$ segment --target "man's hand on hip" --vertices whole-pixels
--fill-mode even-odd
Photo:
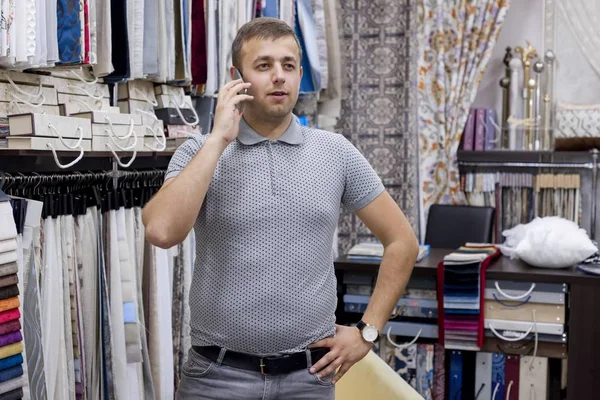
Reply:
[[[331,382],[336,383],[349,370],[351,366],[362,359],[372,348],[372,344],[365,341],[362,336],[359,330],[355,327],[336,325],[336,333],[334,337],[321,340],[310,345],[309,348],[327,347],[331,350],[315,364],[310,369],[310,373],[316,373],[320,376],[326,376],[332,374],[335,370],[339,368],[339,370]]]

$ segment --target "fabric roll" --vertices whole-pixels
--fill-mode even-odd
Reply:
[[[0,324],[19,319],[21,315],[20,311],[17,307],[8,311],[0,312]]]
[[[121,271],[119,233],[117,215],[117,211],[111,210],[108,215],[109,221],[109,262],[107,270],[109,271],[109,278],[110,311],[112,327],[111,332],[114,352],[112,358],[114,374],[114,383],[116,399],[127,398],[129,391],[129,383],[127,379],[127,367],[125,333],[122,303],[123,305],[123,295],[121,285]]]
[[[0,288],[3,288],[9,286],[14,285],[18,283],[18,278],[16,273],[0,277]]]
[[[295,29],[303,51],[302,64],[304,72],[301,82],[300,91],[302,93],[320,91],[321,87],[321,80],[319,54],[317,43],[315,22],[310,0],[295,0],[297,5],[296,20],[297,24]]]
[[[194,230],[191,230],[183,244],[183,296],[182,319],[181,339],[180,370],[187,361],[188,350],[191,346],[190,310],[189,301],[189,294],[191,285],[193,268],[194,264],[195,248],[194,244],[195,236]]]
[[[83,341],[83,351],[85,355],[84,361],[85,387],[88,400],[99,400],[100,386],[100,369],[101,371],[99,348],[101,341],[99,329],[99,301],[98,256],[96,248],[98,241],[96,222],[95,209],[88,208],[85,215],[79,216],[77,235],[78,255],[78,261],[81,266],[81,272],[79,276],[81,298]]]
[[[328,85],[329,78],[328,67],[328,51],[324,5],[324,0],[313,0],[313,8],[316,31],[316,41],[317,45],[321,80],[321,90],[326,89]]]
[[[191,52],[192,74],[192,84],[205,84],[207,80],[207,54],[206,33],[205,10],[204,1],[194,1],[192,4],[191,40],[192,51]]]
[[[76,357],[77,341],[73,338],[76,333],[73,329],[74,321],[76,315],[74,301],[74,272],[75,266],[74,243],[74,220],[72,215],[58,217],[61,224],[60,230],[62,241],[62,262],[63,284],[64,329],[65,335],[65,341],[64,343],[67,368],[67,380],[69,393],[73,393],[75,385],[74,362]]]
[[[101,398],[115,399],[115,374],[112,360],[114,351],[113,345],[111,315],[110,316],[109,299],[108,273],[109,263],[108,246],[110,242],[108,226],[109,226],[109,220],[108,215],[98,214],[98,224],[99,228],[98,235],[98,243],[97,250],[98,254],[100,289],[101,314],[102,334],[102,344],[100,348],[102,352],[103,364],[102,373]]]
[[[16,389],[15,389],[0,395],[0,400],[15,400],[22,399],[23,397],[23,390],[22,388],[18,388]]]
[[[24,381],[23,376],[19,376],[10,380],[0,383],[0,394],[7,394],[7,393],[12,391],[23,387],[23,385]]]
[[[60,230],[60,220],[49,217],[44,220],[43,231],[44,242],[43,251],[44,275],[43,273],[41,309],[44,368],[47,390],[49,398],[69,398],[68,389],[66,357],[65,353],[64,314],[64,303],[63,276],[59,260],[62,260],[61,240],[57,234]]]
[[[0,347],[0,359],[2,359],[18,354],[22,353],[23,349],[23,342],[16,342],[18,343],[13,343],[6,346]]]
[[[145,273],[148,277],[148,283],[144,288],[148,306],[147,324],[149,341],[148,345],[153,378],[155,396],[160,399],[173,397],[173,384],[174,380],[173,371],[171,312],[171,295],[169,291],[170,281],[168,274],[168,251],[148,245],[144,262]]]
[[[129,43],[129,50],[131,79],[139,79],[143,78],[143,64],[144,58],[143,54],[144,48],[144,0],[127,0],[127,23]]]
[[[24,297],[28,300],[23,303],[23,332],[25,347],[27,352],[26,356],[27,364],[27,375],[29,382],[29,391],[31,399],[45,399],[47,395],[46,390],[44,367],[44,359],[42,347],[42,339],[40,305],[40,297],[38,277],[35,253],[31,251],[25,260],[26,266],[23,272],[27,274],[24,280],[25,289]],[[32,230],[31,234],[32,238],[31,246],[34,250],[40,239],[40,226],[33,227],[28,226],[26,221],[25,231]],[[19,321],[13,321],[0,325],[0,333],[3,333],[1,329],[4,325],[18,325],[20,330],[21,325]],[[28,217],[30,212],[28,208]]]
[[[133,311],[133,315],[124,315],[125,331],[126,335],[125,340],[127,351],[127,363],[138,363],[142,362],[141,345],[136,306],[136,275],[134,243],[134,213],[132,209],[126,209],[122,208],[117,211],[117,218],[119,233],[119,248],[122,292],[123,294],[123,311],[127,308]],[[136,386],[140,386],[139,381],[140,376],[130,377],[130,382],[139,382]],[[133,320],[133,323],[126,323],[128,320]]]
[[[0,400],[15,400],[22,399],[23,397],[23,388],[19,388],[15,389],[0,395]]]
[[[59,60],[58,35],[57,36],[58,28],[57,5],[57,0],[46,0],[46,30],[45,37],[47,41],[46,43],[47,53],[47,60],[48,64],[53,64]]]
[[[13,251],[7,251],[9,252],[0,253],[0,276],[8,275],[17,271],[16,259],[17,261],[17,253],[14,249]]]
[[[14,274],[18,271],[18,266],[16,262],[17,258],[17,251],[11,251],[0,254],[0,277],[9,275]],[[6,263],[1,262],[3,257],[4,255],[4,259],[12,260],[13,256],[15,261],[10,261]]]
[[[167,59],[167,82],[175,79],[176,52],[175,43],[175,27],[174,2],[180,0],[168,0],[164,2],[166,35],[164,39],[166,41]]]
[[[16,63],[27,63],[27,31],[26,33],[27,25],[27,5],[24,0],[20,0],[15,2],[15,16],[13,23],[16,29],[16,43],[15,50],[14,54]]]
[[[0,335],[4,335],[12,332],[19,331],[22,327],[21,321],[18,319],[16,319],[11,321],[0,324]]]
[[[94,75],[98,77],[103,77],[113,72],[114,68],[112,62],[112,29],[111,6],[111,0],[95,0],[96,18],[96,30],[97,34],[96,38],[97,46],[97,64],[93,65]]]
[[[22,341],[23,337],[21,331],[16,331],[8,333],[1,335],[0,336],[0,347],[2,347],[15,343]]]
[[[17,249],[17,244],[16,239],[12,238],[14,239],[8,239],[0,241],[0,253],[8,252],[9,251],[13,251]]]
[[[19,280],[18,284],[19,292],[23,293],[24,282],[23,279],[23,274],[25,267],[25,254],[23,242],[23,231],[25,227],[25,223],[27,211],[27,200],[21,200],[25,203],[22,204],[24,213],[23,216],[24,218],[22,227],[18,229],[19,233],[16,239],[18,246],[18,260],[17,258],[18,270],[17,275]],[[8,343],[19,338],[23,340],[23,337],[21,331],[17,331],[5,335],[6,343]],[[23,397],[26,399],[30,399],[29,381],[26,377],[23,382]],[[11,378],[22,375],[28,376],[27,364],[20,364],[20,374],[11,376]],[[27,350],[23,341],[23,347],[22,355],[26,360],[27,354]],[[19,322],[23,325],[23,314],[20,315]],[[23,300],[22,296],[18,296],[20,304]],[[31,238],[27,239],[31,241]]]
[[[0,221],[8,221],[9,223],[0,224],[0,240],[4,241],[10,239],[15,239],[17,235],[17,231],[14,222],[13,214],[13,210],[11,205],[9,201],[0,202]],[[16,255],[14,261],[16,260]]]
[[[36,40],[35,57],[32,64],[36,66],[46,66],[48,58],[47,55],[46,23],[46,0],[36,0]]]
[[[13,297],[1,300],[0,301],[0,312],[1,312],[18,308],[20,306],[20,302],[18,297]]]
[[[130,71],[129,42],[132,39],[128,37],[127,26],[127,4],[126,0],[114,0],[110,1],[111,9],[112,49],[112,63],[114,70],[111,74],[104,78],[104,82],[111,83],[120,82],[130,77]]]
[[[186,63],[185,59],[184,26],[182,18],[184,12],[183,7],[182,0],[174,0],[172,4],[174,8],[174,23],[173,30],[174,28],[175,60],[175,66],[174,79],[180,81],[186,79]]]
[[[97,28],[96,5],[97,0],[88,1],[89,27],[89,63],[93,65],[97,63]]]
[[[145,0],[144,5],[144,11],[143,48],[143,71],[145,75],[153,77],[158,75],[158,43],[157,10],[157,0]]]
[[[219,68],[219,78],[218,87],[223,87],[229,80],[229,76],[227,68],[231,65],[232,61],[232,44],[236,36],[238,27],[237,24],[237,2],[233,0],[218,1],[219,22],[218,25],[219,32],[217,41],[219,48],[218,54],[219,58],[218,62]]]
[[[3,370],[8,369],[21,364],[23,363],[23,358],[22,354],[18,354],[2,359],[0,359],[0,370]]]
[[[208,38],[216,38],[218,31],[216,16],[217,6],[217,0],[206,0],[207,40],[207,78],[204,96],[211,96],[217,92],[219,83],[218,54],[218,45],[216,40],[208,40]]]
[[[175,389],[176,391],[179,385],[181,369],[180,370],[181,342],[181,338],[183,303],[183,245],[177,245],[178,251],[173,270],[172,305],[172,326],[173,348],[174,371],[175,381]]]
[[[17,285],[13,285],[5,287],[0,287],[0,300],[6,299],[11,297],[18,296],[19,294],[19,290]]]
[[[155,399],[153,378],[152,373],[148,347],[146,321],[144,306],[144,298],[142,290],[143,277],[145,262],[144,263],[145,248],[146,244],[144,226],[142,222],[142,209],[137,206],[134,210],[134,233],[136,265],[136,279],[138,310],[138,315],[140,327],[140,336],[142,344],[142,359],[143,387],[144,399],[148,399],[152,400]]]
[[[27,22],[26,31],[27,61],[30,65],[35,58],[36,44],[36,0],[26,0],[26,6],[27,14],[26,18]]]
[[[0,383],[5,382],[23,375],[23,369],[22,365],[19,365],[3,370],[0,371]]]

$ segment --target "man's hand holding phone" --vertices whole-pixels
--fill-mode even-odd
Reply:
[[[240,78],[232,81],[224,85],[219,91],[215,113],[214,123],[211,136],[215,136],[220,137],[229,143],[236,139],[239,132],[239,123],[242,116],[242,109],[240,106],[243,102],[253,100],[253,96],[246,94],[251,84],[245,82]]]

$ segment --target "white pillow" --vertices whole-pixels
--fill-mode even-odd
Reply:
[[[545,268],[565,268],[580,263],[599,250],[589,238],[585,230],[580,228],[574,222],[558,217],[535,218],[537,219],[528,224],[526,232],[522,240],[520,240],[513,252],[513,257],[519,258],[533,266]]]

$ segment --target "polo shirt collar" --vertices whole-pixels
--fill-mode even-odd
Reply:
[[[281,141],[293,145],[298,145],[304,143],[304,137],[301,126],[296,116],[292,114],[292,120],[289,126],[283,134],[277,141]],[[238,137],[237,138],[239,142],[245,145],[254,145],[269,139],[258,133],[248,125],[243,117],[240,122]]]

